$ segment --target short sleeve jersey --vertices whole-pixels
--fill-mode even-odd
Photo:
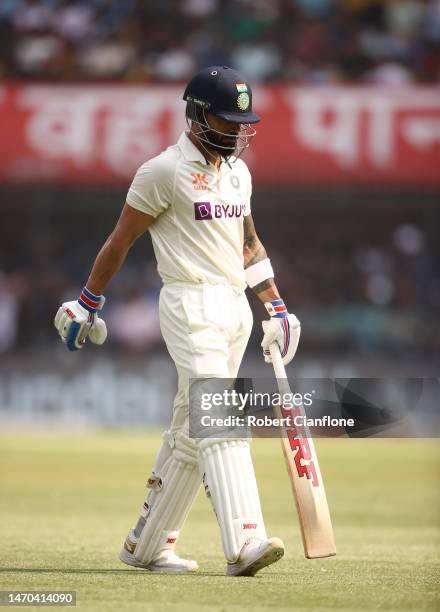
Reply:
[[[217,170],[213,164],[209,164],[184,131],[176,144],[170,147],[156,157],[146,162],[138,169],[127,195],[127,204],[156,218],[149,230],[151,235],[159,273],[164,282],[186,281],[200,283],[231,284],[245,289],[243,257],[243,217],[250,214],[251,177],[245,162],[239,158],[229,165],[223,162]]]

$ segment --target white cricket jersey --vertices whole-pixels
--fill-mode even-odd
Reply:
[[[127,204],[156,218],[149,230],[151,235],[159,273],[164,283],[179,281],[187,281],[199,283],[230,284],[245,288],[243,257],[243,217],[250,214],[251,177],[245,162],[239,159],[229,166],[223,162],[218,170],[215,166],[207,163],[203,156],[184,131],[176,144],[168,148],[158,156],[146,162],[138,169],[127,195]]]

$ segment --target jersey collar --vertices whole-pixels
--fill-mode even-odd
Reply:
[[[186,161],[195,162],[199,162],[205,165],[208,165],[207,161],[203,155],[195,145],[191,141],[184,130],[179,138],[177,143],[184,156]]]

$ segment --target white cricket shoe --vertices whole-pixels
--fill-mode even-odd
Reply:
[[[246,541],[241,550],[238,560],[233,563],[228,563],[227,568],[227,576],[253,576],[261,569],[281,559],[284,554],[284,545],[280,538],[274,537],[266,540],[261,540],[253,538]]]
[[[137,542],[133,529],[129,533],[119,555],[120,560],[125,564],[155,572],[166,572],[170,573],[191,572],[198,570],[198,565],[196,561],[183,559],[178,556],[172,550],[166,549],[160,552],[156,558],[148,564],[142,564],[135,559],[134,552]]]

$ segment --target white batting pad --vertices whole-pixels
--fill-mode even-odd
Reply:
[[[160,552],[168,549],[173,550],[180,531],[201,485],[201,476],[198,468],[197,449],[194,443],[182,432],[178,432],[175,436],[168,435],[164,444],[168,444],[171,451],[167,457],[166,447],[161,450],[153,472],[147,485],[151,490],[144,504],[144,515],[146,521],[139,538],[134,554],[136,561],[147,565],[156,558]],[[166,456],[164,463],[159,460]]]
[[[242,547],[247,539],[251,537],[266,539],[266,532],[262,515],[257,485],[250,452],[249,442],[245,440],[208,440],[200,441],[199,459],[201,469],[204,473],[205,488],[210,498],[220,526],[222,542],[225,555],[228,562],[232,563],[236,561]]]

